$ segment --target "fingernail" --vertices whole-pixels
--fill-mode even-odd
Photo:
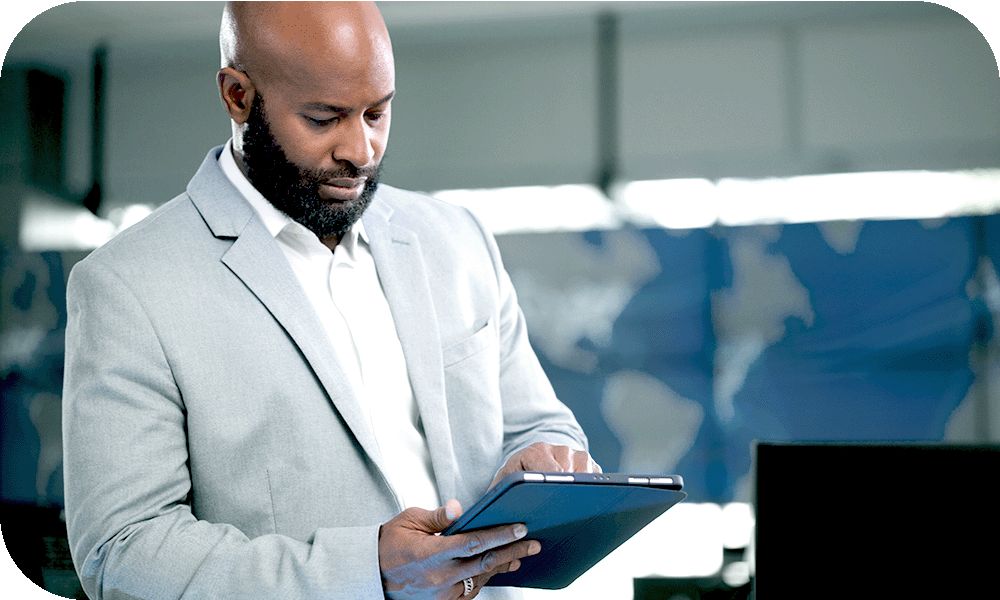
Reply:
[[[536,541],[532,541],[529,545],[528,551],[530,555],[534,555],[540,553],[541,549],[540,543]]]
[[[514,535],[516,539],[520,539],[526,536],[527,532],[526,526],[522,524],[516,524],[513,529]]]
[[[512,572],[517,570],[520,568],[521,564],[519,560],[513,560],[510,564],[510,566],[509,571]]]
[[[445,508],[446,516],[449,520],[453,520],[457,517],[456,516],[453,509],[450,506],[446,505]]]

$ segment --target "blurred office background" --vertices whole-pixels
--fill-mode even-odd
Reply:
[[[514,2],[382,2],[396,53],[397,91],[384,181],[470,206],[494,229],[526,315],[535,348],[562,399],[577,413],[605,470],[683,474],[690,497],[565,592],[535,592],[536,597],[639,598],[638,577],[673,578],[680,593],[735,596],[753,574],[753,440],[916,441],[986,444],[1000,441],[1000,372],[994,328],[1000,305],[1000,83],[995,55],[981,32],[945,6],[914,2]],[[224,143],[231,131],[215,89],[220,2],[78,2],[56,7],[36,17],[12,42],[0,77],[0,394],[0,488],[7,548],[45,588],[70,598],[77,593],[57,521],[62,502],[60,410],[66,278],[75,261],[182,190],[209,148]]]

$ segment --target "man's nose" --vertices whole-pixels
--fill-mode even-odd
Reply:
[[[343,134],[339,139],[333,154],[333,158],[338,161],[348,161],[358,168],[363,168],[371,165],[375,155],[373,144],[373,133],[363,119],[350,119],[343,130]]]

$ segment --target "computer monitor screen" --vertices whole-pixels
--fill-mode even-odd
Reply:
[[[1000,504],[996,490],[1000,475],[1000,446],[896,443],[756,443],[754,455],[755,502],[754,595],[759,600],[790,598],[943,598],[1000,597]]]

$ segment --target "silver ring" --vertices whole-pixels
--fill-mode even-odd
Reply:
[[[468,577],[463,580],[464,589],[463,596],[464,597],[470,596],[474,588],[474,583],[472,578]]]

